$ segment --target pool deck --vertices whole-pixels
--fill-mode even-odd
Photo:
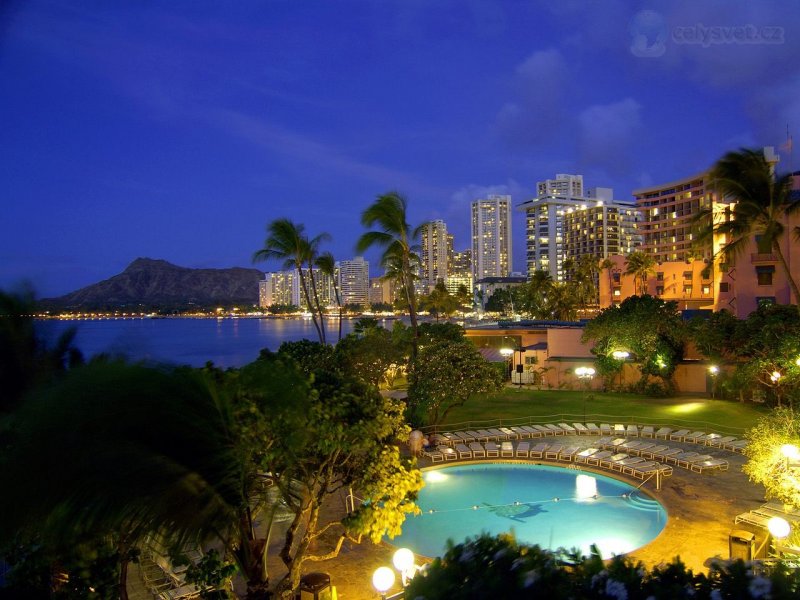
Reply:
[[[677,556],[694,571],[705,571],[713,558],[728,558],[729,550],[728,542],[730,530],[743,529],[755,532],[758,545],[764,538],[764,532],[741,524],[734,526],[734,516],[763,504],[763,488],[750,483],[741,470],[747,459],[740,454],[713,449],[709,453],[726,458],[730,464],[729,471],[698,474],[675,466],[673,476],[664,479],[662,490],[656,492],[651,481],[642,488],[663,504],[668,513],[668,520],[665,528],[655,540],[629,555],[649,566],[667,562]],[[304,572],[321,571],[330,573],[341,600],[375,600],[379,597],[371,586],[371,575],[378,566],[391,565],[391,558],[394,548],[386,543],[375,545],[367,540],[359,545],[346,542],[337,558],[322,562],[305,564]],[[428,459],[419,459],[420,468],[453,466],[470,462],[512,462],[512,459],[493,459],[486,460],[438,462],[433,466]],[[558,443],[568,442],[582,448],[591,447],[596,438],[589,436],[567,436],[558,437]],[[619,479],[638,487],[642,482],[604,469],[596,469],[580,465],[582,471],[594,472]],[[513,459],[513,462],[565,466],[572,463],[536,460]],[[330,503],[329,514],[340,514],[344,506],[343,499],[339,498]],[[670,441],[668,445],[697,451],[698,445]],[[273,545],[282,539],[281,531],[275,531],[272,538]],[[280,572],[280,566],[275,564],[272,572]]]

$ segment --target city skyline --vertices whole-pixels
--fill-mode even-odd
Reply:
[[[525,272],[525,222],[515,207],[536,195],[536,183],[562,173],[583,174],[585,186],[615,188],[615,199],[631,201],[633,191],[703,172],[728,149],[782,145],[800,122],[800,67],[794,59],[800,46],[800,7],[783,3],[654,2],[632,8],[623,2],[448,2],[437,4],[348,2],[348,11],[323,3],[265,3],[220,7],[215,3],[171,3],[168,7],[130,3],[73,3],[65,1],[6,2],[0,10],[0,75],[10,84],[0,91],[0,111],[11,116],[0,133],[4,216],[0,230],[0,288],[9,289],[27,278],[41,296],[59,295],[112,276],[141,255],[189,267],[250,266],[251,254],[263,244],[266,223],[281,216],[304,224],[311,235],[328,231],[334,240],[325,245],[339,261],[354,258],[360,213],[377,195],[396,188],[408,198],[412,225],[438,218],[446,222],[457,251],[469,247],[470,202],[493,194],[512,195],[514,272]],[[790,153],[782,150],[781,170],[798,170]],[[376,254],[365,255],[377,275]]]

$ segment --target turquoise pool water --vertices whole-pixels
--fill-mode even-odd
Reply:
[[[424,473],[425,487],[421,490],[418,501],[423,514],[406,519],[402,535],[390,541],[393,545],[407,547],[420,554],[431,557],[443,555],[448,538],[456,543],[482,532],[494,534],[513,531],[518,541],[548,548],[578,548],[587,554],[592,544],[597,544],[604,558],[633,551],[655,538],[665,526],[667,514],[660,504],[623,482],[596,474],[549,466],[520,464],[476,464],[429,470]]]

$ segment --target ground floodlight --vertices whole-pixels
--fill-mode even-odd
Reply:
[[[381,594],[385,594],[392,586],[395,580],[395,576],[394,572],[391,568],[383,566],[375,570],[373,574],[372,581],[374,588]]]
[[[791,530],[790,524],[784,519],[780,517],[774,517],[769,520],[767,525],[769,531],[775,538],[780,539],[787,537]]]

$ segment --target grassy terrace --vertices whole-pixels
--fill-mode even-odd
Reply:
[[[484,425],[516,424],[525,422],[566,421],[583,421],[585,397],[586,420],[598,422],[614,421],[627,423],[676,425],[702,430],[738,434],[755,424],[759,417],[767,411],[765,407],[753,404],[711,399],[699,396],[686,396],[667,398],[653,398],[628,394],[619,394],[592,392],[585,394],[579,391],[545,390],[541,391],[508,387],[498,394],[472,399],[464,406],[453,410],[447,417],[445,429],[463,428]]]

